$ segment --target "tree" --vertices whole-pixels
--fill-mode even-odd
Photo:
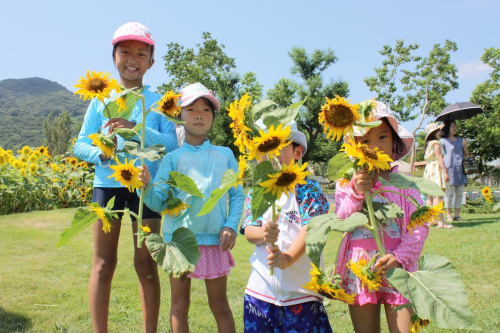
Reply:
[[[499,125],[500,113],[500,48],[490,48],[485,50],[481,58],[484,63],[489,65],[493,70],[490,74],[490,78],[477,86],[471,95],[470,101],[482,107],[485,112],[465,121],[458,122],[458,133],[466,138],[469,142],[468,147],[472,155],[478,158],[478,164],[481,175],[487,175],[491,170],[486,167],[486,163],[494,160],[500,158],[500,129]]]
[[[55,118],[52,111],[44,122],[44,133],[46,137],[46,141],[50,154],[55,156],[56,155],[64,154],[68,149],[72,135],[72,121],[71,116],[68,111],[64,111]]]
[[[276,101],[279,106],[288,106],[296,94],[300,100],[306,99],[297,122],[300,130],[305,132],[307,139],[308,148],[303,160],[305,162],[309,161],[326,162],[339,150],[339,143],[326,139],[326,135],[323,134],[323,126],[319,124],[318,117],[321,107],[326,101],[325,97],[333,98],[337,95],[344,97],[348,96],[349,91],[347,82],[340,80],[330,80],[330,82],[325,84],[323,78],[323,72],[330,66],[336,63],[338,59],[335,55],[334,51],[329,48],[326,50],[315,49],[309,56],[304,48],[298,47],[294,47],[288,54],[292,60],[293,64],[291,71],[292,74],[297,75],[303,80],[300,84],[283,78],[276,84],[274,88],[268,91],[268,96]]]
[[[371,91],[377,92],[377,100],[388,104],[395,114],[398,121],[404,122],[413,120],[420,116],[419,123],[412,132],[413,137],[421,127],[423,122],[428,117],[438,115],[447,104],[444,97],[449,91],[458,88],[457,75],[457,67],[450,62],[450,53],[458,50],[456,43],[446,40],[445,45],[435,44],[428,57],[423,58],[419,56],[412,55],[412,51],[418,50],[419,45],[415,44],[404,46],[404,40],[396,40],[396,45],[393,50],[389,45],[385,45],[379,53],[388,58],[383,63],[383,67],[375,68],[376,76],[365,78],[365,82]],[[415,145],[411,151],[410,164],[413,169],[415,153]],[[407,69],[406,65],[412,62],[416,62],[415,70]],[[396,94],[398,87],[401,87],[402,94]],[[401,77],[398,85],[395,79]]]
[[[171,90],[179,90],[189,84],[199,82],[215,93],[220,103],[220,111],[216,113],[213,125],[207,136],[213,144],[230,147],[236,155],[240,154],[233,143],[234,139],[231,132],[227,130],[232,121],[226,109],[236,99],[248,92],[252,97],[253,102],[258,102],[262,97],[263,86],[257,81],[256,74],[252,72],[244,73],[242,80],[239,74],[231,71],[236,68],[235,59],[226,55],[224,51],[225,46],[213,38],[209,32],[204,32],[202,36],[203,42],[196,45],[197,51],[193,48],[185,48],[177,43],[169,43],[167,53],[163,58],[165,62],[165,70],[172,80],[158,87],[158,91],[163,92]]]

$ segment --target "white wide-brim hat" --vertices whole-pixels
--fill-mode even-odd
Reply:
[[[304,156],[307,150],[307,140],[305,134],[298,130],[297,124],[294,120],[288,124],[284,124],[284,127],[289,126],[290,126],[291,132],[291,141],[298,144],[303,147],[302,157]],[[267,132],[267,128],[261,118],[254,123],[265,132]]]
[[[391,159],[395,160],[404,158],[410,152],[415,140],[411,133],[402,126],[398,122],[394,116],[392,111],[382,102],[374,101],[377,103],[375,108],[371,112],[371,121],[379,120],[383,118],[387,118],[391,126],[401,139],[404,144],[405,148],[405,153],[401,156],[397,156],[393,151],[391,154]],[[354,136],[362,136],[362,132],[361,132],[359,127],[355,126],[353,132]],[[349,134],[344,136],[344,142],[349,142]]]
[[[444,124],[440,125],[437,123],[430,123],[426,126],[425,130],[426,136],[425,140],[427,141],[428,137],[434,132],[443,128],[444,126]]]

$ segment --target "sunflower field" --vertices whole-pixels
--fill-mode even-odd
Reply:
[[[68,153],[53,158],[46,147],[41,146],[36,148],[25,146],[16,153],[11,150],[5,150],[0,146],[0,215],[25,212],[36,210],[49,210],[57,208],[76,207],[87,205],[91,202],[92,192],[93,169],[85,162],[73,157]]]

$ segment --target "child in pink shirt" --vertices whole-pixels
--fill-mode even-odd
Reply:
[[[387,254],[377,260],[375,266],[383,272],[382,285],[378,291],[370,292],[350,270],[346,265],[350,260],[357,262],[363,259],[368,261],[376,255],[378,251],[370,231],[363,227],[359,227],[346,235],[339,250],[336,268],[336,273],[342,277],[342,287],[350,294],[357,294],[354,303],[349,306],[350,315],[356,332],[380,332],[380,308],[383,303],[390,332],[409,332],[412,310],[408,307],[392,313],[397,306],[409,303],[395,288],[391,287],[385,277],[385,272],[392,268],[402,268],[410,272],[418,270],[417,262],[429,231],[427,224],[421,227],[417,226],[410,236],[407,228],[411,214],[416,208],[412,203],[403,197],[394,193],[381,193],[385,200],[397,204],[404,211],[404,219],[387,219],[381,224]],[[382,120],[382,125],[372,128],[362,136],[360,131],[355,128],[354,134],[356,143],[362,142],[372,149],[378,147],[389,155],[393,160],[397,160],[407,155],[413,145],[414,139],[411,134],[399,124],[388,107],[382,103],[378,102],[376,107],[372,112],[372,120]],[[365,197],[364,193],[368,190],[377,190],[382,186],[378,178],[382,177],[388,181],[390,172],[399,172],[396,166],[392,170],[384,171],[375,171],[373,179],[367,170],[361,169],[354,174],[350,182],[343,187],[337,182],[335,198],[337,203],[335,211],[340,218],[345,219],[353,213],[361,210]],[[393,187],[386,187],[383,189],[393,191],[415,198],[419,203],[423,204],[419,192],[412,189],[400,189]],[[384,201],[379,197],[375,197],[374,201]],[[345,141],[348,142],[350,136],[346,136]]]

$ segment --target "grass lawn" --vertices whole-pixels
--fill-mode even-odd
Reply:
[[[92,254],[92,237],[90,227],[57,251],[55,247],[62,230],[69,225],[75,209],[63,209],[54,211],[33,212],[0,217],[0,333],[27,332],[92,332],[88,307],[87,292]],[[464,215],[465,222],[455,223],[456,228],[452,230],[440,230],[432,228],[423,252],[445,255],[457,267],[468,294],[471,309],[484,332],[500,332],[500,214],[484,215]],[[142,332],[142,321],[137,280],[133,266],[132,231],[124,224],[119,247],[119,260],[113,283],[110,308],[109,332]],[[228,295],[236,322],[238,332],[242,332],[242,308],[244,291],[250,271],[248,259],[254,248],[240,235],[233,253],[236,264],[229,278]],[[216,325],[207,303],[204,283],[193,279],[192,288],[192,303],[190,313],[191,332],[216,332]],[[329,302],[327,309],[334,332],[353,332],[347,306],[339,302]],[[159,332],[169,332],[169,298],[170,292],[167,274],[161,271],[162,295],[162,305],[159,323]],[[324,257],[330,260],[336,243],[340,239],[339,235],[331,234]],[[432,327],[422,332],[447,332]]]

